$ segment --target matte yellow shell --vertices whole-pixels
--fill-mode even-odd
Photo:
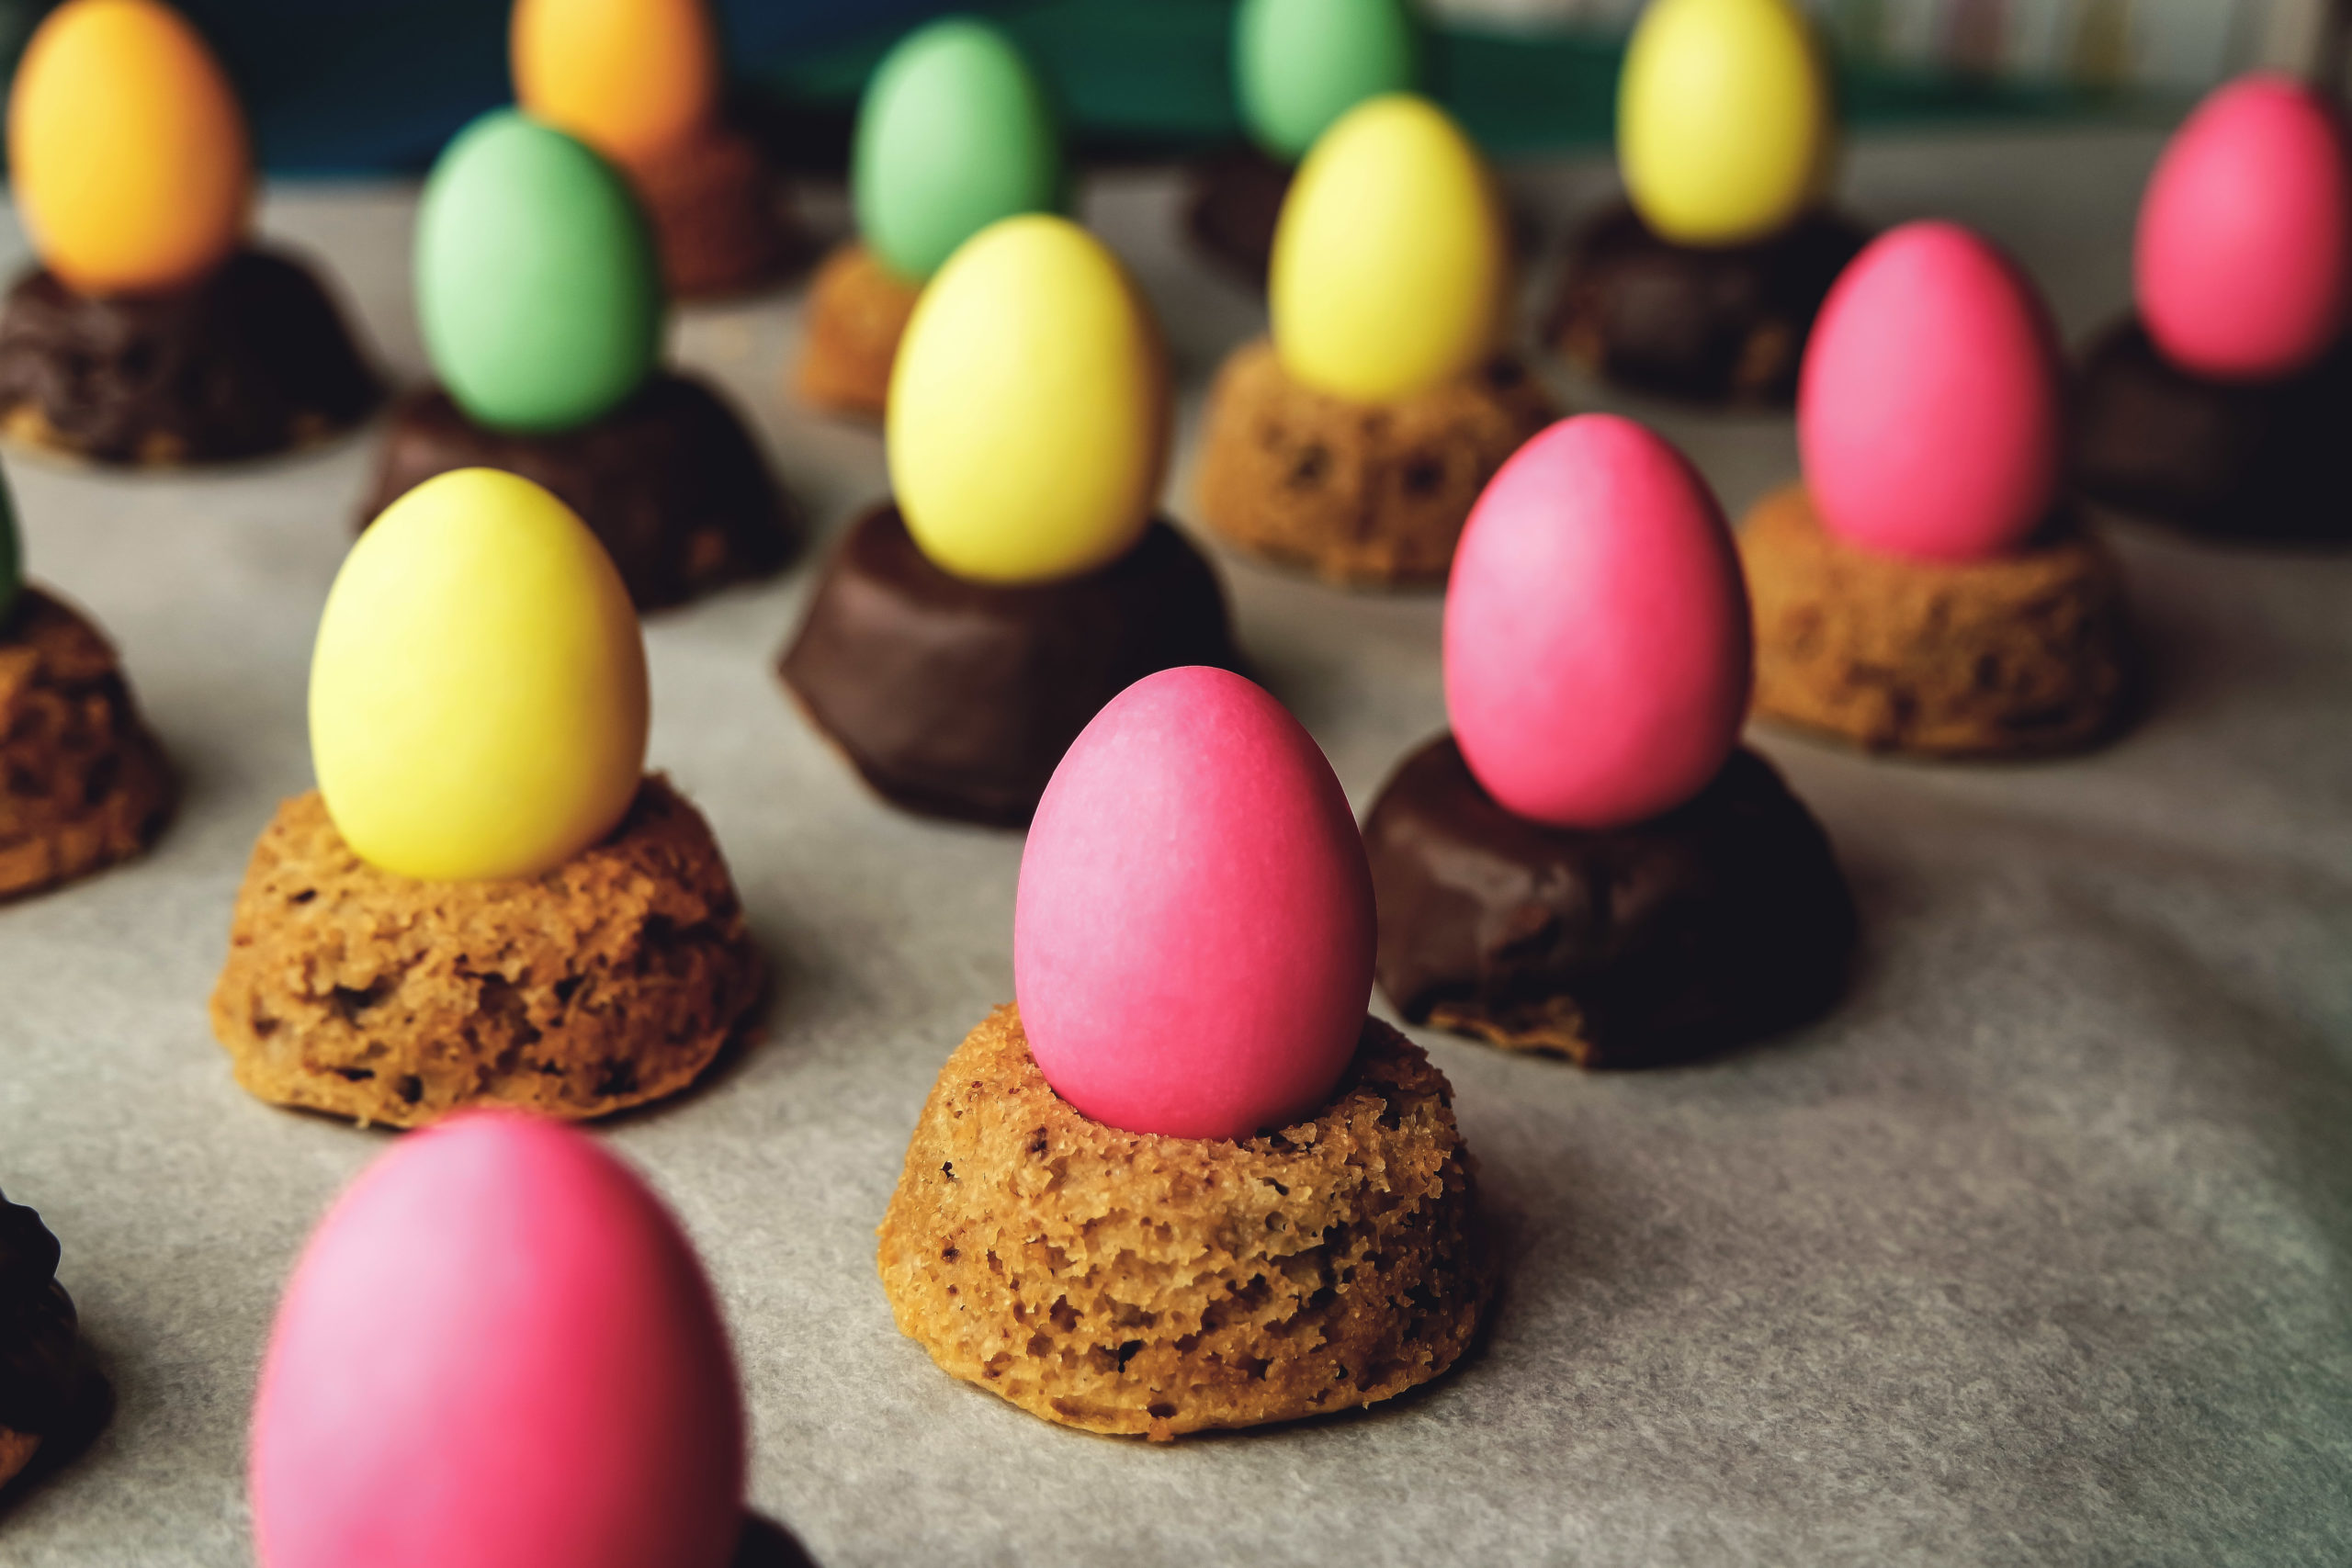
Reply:
[[[1098,239],[1062,217],[1029,213],[1002,220],[979,231],[953,254],[919,299],[894,363],[886,419],[888,468],[897,502],[918,546],[942,569],[972,581],[1008,583],[1052,581],[1100,568],[1130,549],[1148,523],[1163,478],[1169,420],[1168,374],[1157,328],[1127,273]]]
[[[1393,401],[1476,368],[1495,351],[1504,320],[1510,272],[1505,224],[1491,175],[1467,136],[1437,106],[1415,95],[1396,94],[1368,100],[1335,121],[1302,163],[1281,211],[1272,258],[1269,302],[1275,352],[1290,376],[1340,397],[1368,403]]]
[[[599,541],[562,502],[527,479],[474,468],[440,475],[408,492],[378,516],[349,553],[327,598],[311,667],[310,721],[314,770],[330,815],[356,853],[384,871],[424,880],[449,881],[528,876],[555,867],[609,833],[627,811],[641,782],[650,710],[641,635],[626,590]]]
[[[1621,76],[1617,114],[1620,167],[1632,203],[1652,229],[1669,240],[1690,245],[1728,246],[1760,239],[1784,227],[1819,195],[1833,164],[1835,131],[1825,68],[1808,23],[1791,0],[1655,0],[1634,31]]]
[[[607,157],[628,164],[645,161],[683,142],[714,118],[720,84],[718,37],[703,0],[516,0],[510,19],[510,62],[517,100],[527,113],[580,139]]]

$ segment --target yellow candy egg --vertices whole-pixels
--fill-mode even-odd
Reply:
[[[702,0],[515,0],[510,21],[510,62],[517,100],[531,116],[567,131],[617,162],[639,162],[676,146],[711,119],[718,94],[720,72],[715,28]]]
[[[894,361],[886,419],[888,466],[897,503],[917,545],[942,569],[970,580],[1005,583],[1045,581],[1089,571],[1125,553],[1147,527],[1161,482],[1169,431],[1167,370],[1156,325],[1124,267],[1098,240],[1065,218],[1030,213],[998,220],[953,252],[920,297]]]
[[[553,868],[606,835],[625,814],[639,786],[647,740],[649,695],[641,635],[624,586],[599,541],[562,502],[532,481],[501,471],[476,468],[443,474],[412,490],[382,513],[351,549],[328,596],[314,649],[309,703],[313,764],[329,815],[356,854],[380,869],[418,879],[446,881],[527,876]]]
[[[1829,172],[1835,140],[1827,81],[1808,22],[1792,0],[1654,0],[1634,32],[1622,71],[1617,108],[1619,163],[1631,201],[1646,223],[1666,239],[1690,245],[1732,245],[1762,238],[1783,227],[1816,197]]]
[[[1505,225],[1491,176],[1470,140],[1440,108],[1420,96],[1397,93],[1367,100],[1335,121],[1303,161],[1283,206],[1272,255],[1269,303],[1276,355],[1291,377],[1340,397],[1363,402],[1387,402],[1425,389],[1476,367],[1494,351],[1503,324],[1510,270]]]
[[[69,0],[40,23],[21,58],[8,106],[7,142],[15,197],[35,249],[50,270],[77,293],[102,295],[167,290],[192,282],[227,258],[243,239],[251,206],[251,159],[243,117],[227,80],[198,34],[176,12],[154,0]]]

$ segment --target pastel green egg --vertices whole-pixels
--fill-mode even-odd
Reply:
[[[0,482],[0,626],[4,626],[22,588],[22,557],[12,497],[5,482]]]
[[[1669,240],[1690,245],[1732,245],[1763,238],[1786,225],[1820,193],[1834,157],[1834,128],[1826,71],[1808,22],[1792,0],[1655,0],[1634,31],[1621,74],[1617,110],[1619,163],[1632,204],[1653,230]]]
[[[417,220],[415,265],[418,313],[429,357],[451,396],[476,423],[500,429],[548,433],[580,426],[611,411],[636,390],[655,366],[661,345],[663,303],[656,255],[647,222],[622,175],[582,142],[510,109],[476,118],[446,149],[426,182]]]
[[[913,281],[929,277],[967,239],[994,221],[1018,213],[1053,209],[1060,205],[1063,177],[1058,127],[1044,89],[1020,49],[997,27],[970,17],[948,17],[918,29],[900,41],[878,66],[861,100],[853,149],[853,199],[861,236],[890,269]]]
[[[1419,75],[1419,34],[1404,0],[1242,0],[1235,12],[1232,39],[1234,87],[1244,127],[1262,150],[1283,162],[1296,162],[1338,117],[1366,98],[1415,87]]]
[[[609,833],[625,814],[641,784],[650,703],[641,634],[625,588],[599,541],[562,502],[534,482],[503,471],[475,468],[437,475],[388,506],[353,546],[329,592],[314,647],[309,698],[311,741],[318,784],[332,820],[359,857],[392,874],[434,882],[521,877],[550,870]]]

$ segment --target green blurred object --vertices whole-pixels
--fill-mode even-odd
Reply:
[[[1332,121],[1360,102],[1383,94],[1417,88],[1419,81],[1418,28],[1404,0],[1240,0],[1234,11],[1230,47],[1234,83],[1245,128],[1261,151],[1280,162],[1296,163]]]

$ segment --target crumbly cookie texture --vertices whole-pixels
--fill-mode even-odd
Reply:
[[[852,240],[829,252],[812,280],[804,315],[806,341],[795,377],[798,397],[820,409],[877,418],[884,413],[896,352],[922,289],[888,270],[871,250]]]
[[[402,1127],[424,1124],[461,1107],[493,1103],[570,1119],[593,1118],[680,1091],[708,1065],[759,994],[759,964],[725,864],[703,818],[658,774],[649,777],[625,821],[605,840],[536,878],[437,884],[398,877],[364,863],[341,838],[316,792],[285,802],[257,844],[232,914],[230,954],[211,1001],[211,1022],[243,1087],[265,1100]]]
[[[68,605],[28,585],[0,624],[0,898],[31,893],[137,854],[154,840],[169,818],[174,794],[172,777],[160,748],[142,724],[112,647],[96,627]]]
[[[899,1325],[948,1371],[1046,1419],[1093,1431],[1168,1440],[1183,1433],[1280,1421],[1376,1403],[1442,1374],[1465,1352],[1492,1291],[1491,1261],[1477,1233],[1473,1166],[1454,1122],[1448,1083],[1419,1047],[1369,1018],[1350,1074],[1317,1118],[1239,1143],[1129,1134],[1088,1119],[1056,1095],[1032,1060],[1015,1006],[1005,1005],[975,1029],[947,1062],[924,1108],[880,1234],[879,1269]]]
[[[766,158],[748,135],[717,125],[696,132],[681,144],[632,164],[626,170],[653,227],[666,287],[673,298],[691,299],[724,299],[754,291],[776,280],[792,263],[798,243]]]
[[[2080,750],[2109,736],[2124,716],[2131,692],[2132,658],[2120,567],[2095,535],[2070,528],[1994,559],[1951,565],[1896,559],[1855,549],[1825,532],[1803,487],[1791,487],[1759,502],[1739,536],[1756,627],[1756,710],[1766,716],[1846,739],[1866,749],[1937,755],[2025,756]]]
[[[1352,402],[1304,386],[1284,372],[1269,340],[1260,339],[1237,350],[1221,369],[1210,395],[1198,481],[1200,516],[1220,535],[1241,548],[1348,585],[1430,583],[1443,579],[1472,506],[1488,480],[1517,447],[1559,415],[1548,392],[1513,358],[1502,355],[1481,370],[1400,401],[1375,405]]]

